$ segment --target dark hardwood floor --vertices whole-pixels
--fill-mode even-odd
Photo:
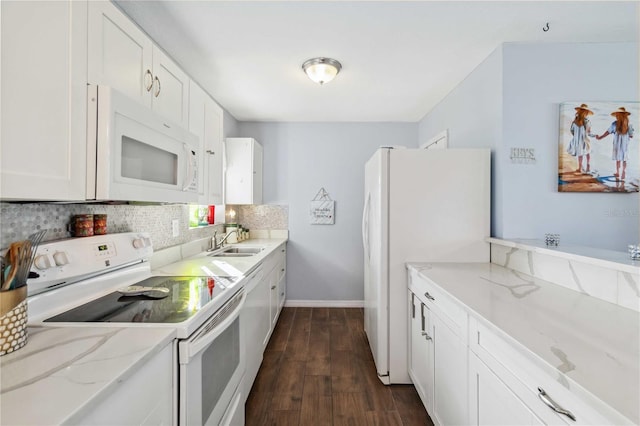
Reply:
[[[400,385],[384,386],[377,377],[374,364],[363,327],[363,310],[358,308],[349,309],[333,308],[284,308],[265,352],[261,367],[246,404],[246,426],[281,425],[421,425],[433,425],[412,385]]]

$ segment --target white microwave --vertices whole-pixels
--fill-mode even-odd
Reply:
[[[196,202],[198,197],[198,175],[199,141],[197,137],[180,126],[166,120],[150,109],[109,87],[90,85],[88,90],[87,200],[116,200],[177,203]]]

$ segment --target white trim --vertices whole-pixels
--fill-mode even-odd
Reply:
[[[284,307],[312,307],[335,308],[360,308],[364,307],[364,300],[290,300],[286,299]]]
[[[448,149],[448,129],[446,129],[441,132],[437,134],[423,143],[418,147],[421,149]]]

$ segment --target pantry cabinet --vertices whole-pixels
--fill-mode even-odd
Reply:
[[[86,186],[87,58],[87,1],[59,2],[34,2],[2,1],[1,5],[1,107],[2,124],[0,132],[1,183],[0,199],[58,200],[62,201],[85,200]]]
[[[226,171],[225,172],[225,200],[226,204],[262,204],[262,177],[263,155],[262,147],[255,139],[249,138],[227,138],[225,144]]]
[[[110,86],[156,111],[169,120],[186,128],[188,127],[188,102],[189,80],[187,75],[163,52],[153,44],[152,40],[112,3],[107,1],[90,1],[89,6],[89,25],[88,40],[89,52],[88,65],[89,83]]]
[[[199,196],[198,205],[223,204],[223,110],[211,97],[193,81],[189,83],[189,130],[200,138],[200,152],[204,154],[200,157],[198,166],[199,174]]]

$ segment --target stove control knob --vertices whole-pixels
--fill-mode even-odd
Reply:
[[[53,258],[49,255],[43,254],[45,255],[40,255],[35,258],[34,263],[34,264],[38,269],[43,270],[48,269],[54,266]]]
[[[67,255],[66,252],[56,252],[53,256],[54,261],[57,266],[63,266],[69,263],[69,260]]]
[[[133,246],[138,249],[146,247],[146,243],[144,239],[145,238],[137,238],[133,240]]]

